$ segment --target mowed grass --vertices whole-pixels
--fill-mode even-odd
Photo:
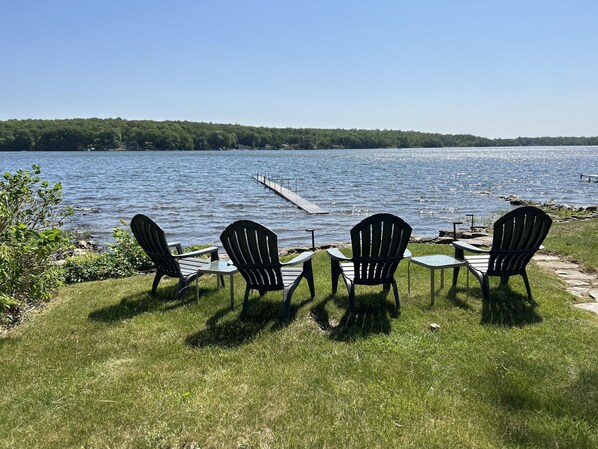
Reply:
[[[546,240],[546,246],[549,251],[558,253],[564,256],[568,259],[579,263],[587,270],[598,272],[598,219],[585,220],[561,223],[555,223]]]
[[[407,262],[402,262],[397,274],[402,303],[400,314],[394,313],[392,293],[385,297],[380,288],[357,286],[357,311],[349,315],[347,293],[341,280],[337,297],[330,296],[330,262],[324,252],[315,255],[316,299],[310,300],[305,280],[294,294],[292,316],[288,324],[281,323],[281,292],[268,293],[262,301],[252,295],[248,317],[239,318],[244,286],[241,276],[236,277],[236,310],[228,309],[229,288],[217,291],[214,277],[202,277],[200,303],[195,302],[194,289],[177,301],[173,281],[163,283],[157,296],[150,296],[151,275],[75,285],[61,289],[58,298],[17,329],[12,330],[0,340],[0,447],[113,447],[192,447],[192,442],[203,448],[598,448],[598,318],[572,307],[573,299],[554,276],[531,265],[529,271],[536,304],[527,302],[522,281],[515,278],[506,289],[493,282],[490,303],[482,303],[479,286],[472,283],[469,299],[465,299],[465,273],[461,273],[457,290],[451,288],[449,272],[444,289],[437,292],[435,307],[430,306],[429,270],[412,265],[412,295],[407,297]],[[449,246],[409,245],[415,255],[452,251]],[[430,331],[431,322],[441,325],[437,331]]]

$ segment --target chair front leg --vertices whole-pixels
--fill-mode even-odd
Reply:
[[[245,315],[246,313],[248,303],[249,295],[251,290],[247,285],[245,292],[243,306],[242,311],[242,315]]]
[[[522,277],[524,281],[528,297],[528,299],[531,303],[535,303],[534,302],[532,295],[530,284],[528,279],[526,271],[524,270],[521,274]]]
[[[153,281],[152,289],[151,293],[154,294],[155,294],[159,283],[161,279],[164,275],[160,270],[157,270]]]
[[[393,278],[392,282],[393,292],[394,293],[396,309],[399,310],[400,308],[400,300],[398,288],[397,284],[395,279]]]
[[[312,263],[311,259],[310,259],[303,264],[303,274],[305,277],[308,283],[309,289],[312,300],[315,296],[315,287],[313,271]]]
[[[332,291],[332,295],[336,294],[338,285],[338,279],[341,273],[341,269],[340,262],[339,262],[335,260],[331,259],[331,271]]]
[[[179,280],[177,290],[177,297],[180,298],[183,296],[183,292],[187,285],[187,282],[185,278],[181,277]]]
[[[490,277],[486,275],[482,275],[481,281],[482,292],[484,301],[489,301],[490,291],[489,278]]]
[[[289,319],[290,315],[292,295],[298,283],[296,283],[289,286],[283,288],[283,318],[285,321]]]
[[[354,313],[355,311],[355,283],[351,283],[351,285],[349,289],[349,307],[350,313]]]
[[[456,247],[455,248],[455,259],[462,260],[464,260],[464,250],[460,248]],[[453,281],[452,286],[456,286],[458,278],[460,267],[458,266],[453,268]]]

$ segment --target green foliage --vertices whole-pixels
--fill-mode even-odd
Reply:
[[[116,257],[110,253],[92,253],[86,255],[69,258],[63,267],[64,271],[63,274],[65,283],[69,284],[129,276],[134,273],[133,269],[121,259]]]
[[[48,120],[16,120],[0,121],[0,150],[68,150],[72,151],[92,149],[99,150],[118,149],[141,150],[199,150],[245,148],[311,149],[318,148],[386,148],[517,146],[548,145],[598,145],[598,137],[546,137],[507,139],[490,139],[466,134],[454,135],[393,130],[290,128],[272,128],[245,126],[234,124],[220,124],[180,121],[164,121],[109,119],[86,119]]]
[[[127,228],[121,227],[113,228],[113,238],[115,239],[115,243],[110,245],[111,253],[113,257],[122,261],[122,263],[128,265],[134,271],[138,272],[152,270],[154,265],[151,260],[146,254]]]
[[[53,288],[59,284],[60,278],[56,269],[51,263],[51,259],[67,243],[59,228],[73,211],[60,207],[62,188],[60,184],[51,185],[46,181],[42,181],[39,176],[41,172],[39,165],[33,165],[31,170],[18,170],[15,174],[5,173],[0,181],[0,294],[2,306],[0,313],[6,312],[6,306],[17,309],[22,304],[48,299]]]
[[[93,253],[82,256],[70,257],[63,266],[63,272],[64,282],[68,284],[129,276],[137,272],[153,269],[153,264],[134,238],[126,228],[118,227],[113,229],[113,236],[116,242],[109,246],[109,251],[105,253]]]

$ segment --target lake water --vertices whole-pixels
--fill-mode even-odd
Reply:
[[[0,152],[0,172],[29,168],[34,162],[42,166],[42,178],[63,184],[64,203],[79,207],[75,224],[87,230],[102,242],[110,241],[111,229],[139,212],[150,216],[166,230],[169,239],[181,241],[185,244],[219,243],[219,235],[228,224],[239,219],[256,220],[278,233],[281,247],[311,244],[307,228],[316,228],[316,244],[349,241],[349,229],[366,216],[377,212],[389,212],[398,215],[412,225],[416,236],[436,236],[439,229],[450,229],[452,220],[466,221],[465,213],[475,213],[477,222],[489,222],[512,206],[499,195],[515,195],[525,199],[577,205],[598,205],[598,184],[579,181],[579,172],[598,173],[598,147],[526,147],[522,148],[467,148],[285,151],[159,152]],[[257,183],[251,176],[258,172],[275,174],[292,180],[288,184],[301,195],[328,211],[329,215],[308,215]]]

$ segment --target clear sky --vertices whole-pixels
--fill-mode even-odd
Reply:
[[[545,136],[598,136],[598,0],[414,0],[410,1],[288,0],[0,0],[0,120],[17,118],[120,117],[130,119],[183,120],[281,127],[396,129],[446,133],[466,133],[489,137]]]

